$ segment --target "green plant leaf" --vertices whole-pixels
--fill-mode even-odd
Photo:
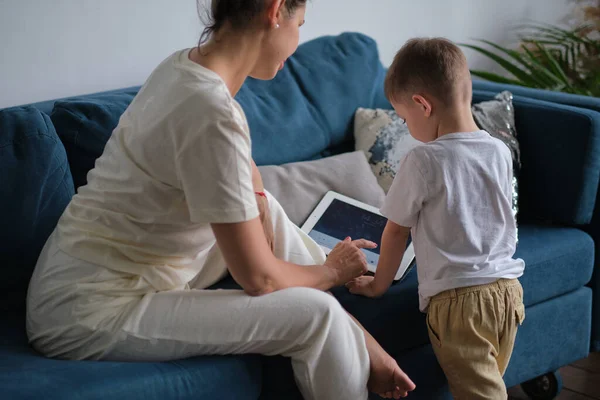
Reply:
[[[486,56],[494,61],[519,80],[523,84],[533,87],[537,87],[544,86],[544,84],[539,82],[538,80],[531,76],[528,72],[523,70],[514,64],[490,51],[478,46],[466,44],[460,44],[463,46],[471,49],[477,52]]]
[[[551,74],[544,76],[537,75],[533,73],[536,69],[536,67],[532,65],[534,60],[527,59],[520,53],[518,51],[507,49],[492,42],[485,40],[479,40],[479,41],[488,45],[509,56],[513,60],[527,69],[529,74],[532,78],[537,80],[540,85],[542,86],[550,84],[556,81],[556,77],[553,77]]]
[[[594,29],[593,25],[588,24],[569,30],[548,24],[540,23],[532,23],[521,26],[517,29],[526,31],[519,36],[536,40],[550,40],[569,45],[574,44],[584,45],[585,44],[593,46],[600,46],[600,42],[598,39],[594,39],[588,36],[590,29]]]
[[[583,26],[576,28],[573,30],[566,30],[550,24],[540,23],[535,24],[530,24],[529,27],[532,31],[537,32],[537,36],[543,33],[556,38],[562,38],[562,40],[571,40],[575,42],[585,43],[591,41],[591,40],[584,36],[579,33],[585,29],[589,26]]]
[[[569,79],[554,56],[550,52],[550,51],[543,46],[538,43],[536,43],[537,48],[542,56],[543,55],[548,62],[551,68],[554,75],[560,78],[563,83],[569,87],[570,85]]]
[[[512,79],[496,74],[485,71],[477,70],[470,70],[471,74],[473,75],[492,82],[524,86],[522,82]]]
[[[533,40],[548,40],[558,42],[554,44],[570,46],[572,44],[576,44],[580,46],[594,47],[596,46],[600,46],[600,41],[587,38],[582,32],[589,27],[587,26],[580,27],[570,31],[566,30],[546,24],[534,24],[526,26],[531,32],[524,37]]]
[[[486,46],[463,45],[491,59],[513,76],[509,78],[483,71],[472,71],[473,75],[492,81],[560,91],[585,95],[600,96],[600,40],[589,33],[593,31],[597,32],[598,27],[582,26],[572,29],[567,29],[549,24],[533,22],[518,28],[524,32],[519,34],[522,46],[518,51],[506,48],[492,42],[484,40],[479,40]]]
[[[538,74],[543,75],[548,78],[548,87],[556,87],[554,86],[559,85],[563,82],[557,77],[546,67],[541,63],[538,56],[537,56],[526,47],[525,46],[521,49],[528,55],[528,60],[531,64],[532,74]]]

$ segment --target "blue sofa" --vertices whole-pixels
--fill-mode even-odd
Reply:
[[[600,113],[600,98],[562,93],[511,85],[504,85],[490,82],[480,81],[474,81],[474,88],[478,90],[489,91],[494,91],[509,90],[516,95],[528,97],[596,111]],[[593,290],[593,311],[592,338],[591,349],[595,352],[600,352],[600,271],[600,257],[597,257],[595,261],[594,275],[589,285]],[[592,220],[588,223],[582,225],[581,228],[588,232],[592,237],[596,245],[595,250],[599,253],[600,235],[600,202],[597,202],[593,212]]]
[[[203,357],[163,363],[133,363],[53,360],[43,357],[28,346],[25,328],[25,301],[28,282],[38,254],[77,187],[85,184],[86,177],[121,115],[138,91],[133,88],[0,110],[0,268],[6,278],[0,281],[0,399],[114,399],[300,399],[288,360],[282,357],[243,356]],[[519,332],[513,358],[505,378],[508,387],[549,373],[589,354],[592,319],[592,290],[588,287],[594,268],[595,241],[584,229],[594,220],[600,171],[600,112],[517,95],[515,101],[523,164],[520,186],[520,240],[517,255],[528,263],[523,280],[527,317]],[[325,37],[303,44],[274,81],[248,80],[237,97],[246,112],[252,132],[254,157],[260,166],[321,158],[353,149],[353,114],[358,107],[391,108],[383,94],[384,66],[380,63],[376,43],[365,35],[350,33],[334,37]],[[451,399],[428,339],[424,318],[418,309],[417,282],[414,270],[403,283],[394,285],[384,297],[374,300],[350,295],[344,287],[332,290],[341,303],[364,324],[418,384],[412,399]],[[475,87],[474,102],[492,98],[498,89]],[[235,289],[236,283],[229,277],[214,287]]]

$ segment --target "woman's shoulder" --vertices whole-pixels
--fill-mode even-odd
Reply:
[[[227,89],[218,85],[208,86],[186,88],[186,93],[182,93],[178,107],[178,114],[187,116],[190,120],[205,124],[217,124],[224,121],[238,120],[239,112],[237,102],[232,98]]]
[[[163,61],[153,72],[140,92],[146,92],[155,100],[162,98],[167,99],[170,104],[180,105],[185,101],[192,101],[196,107],[217,110],[221,109],[230,110],[235,107],[234,102],[225,83],[217,73],[194,62],[189,59],[190,49],[183,49],[174,53]]]

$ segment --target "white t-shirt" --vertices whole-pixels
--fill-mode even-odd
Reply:
[[[259,213],[252,185],[251,143],[247,121],[239,104],[232,98],[224,81],[215,73],[189,60],[189,49],[176,53],[163,62],[153,73],[121,118],[102,155],[88,175],[88,185],[80,188],[58,223],[59,248],[74,257],[143,279],[135,284],[136,290],[167,290],[184,288],[195,277],[206,286],[216,282],[226,274],[225,263],[211,263],[211,269],[203,269],[208,258],[217,251],[216,242],[210,223],[237,223],[257,218]]]
[[[511,208],[513,171],[510,150],[501,142],[483,131],[445,135],[434,141],[415,148],[408,153],[401,164],[381,211],[391,221],[401,226],[410,227],[418,265],[420,308],[425,312],[431,297],[446,290],[490,283],[502,278],[511,279],[520,277],[525,269],[523,260],[513,258],[516,247],[516,222]]]

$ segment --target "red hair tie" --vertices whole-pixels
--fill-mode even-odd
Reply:
[[[267,197],[265,193],[266,192],[255,192],[256,195],[266,198]]]

